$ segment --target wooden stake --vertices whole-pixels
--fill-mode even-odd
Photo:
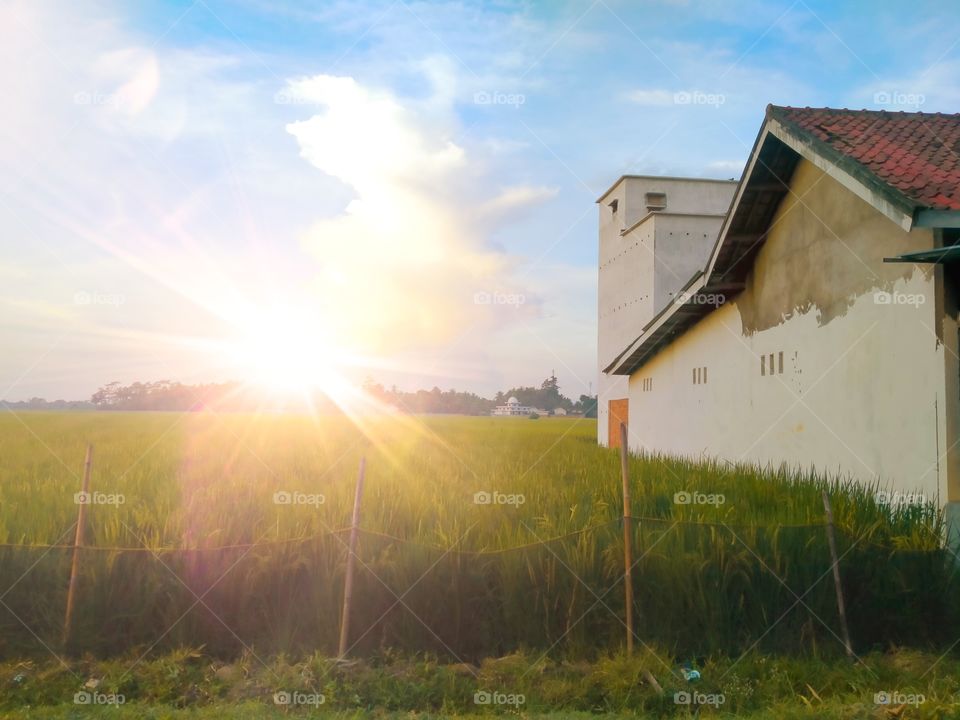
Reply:
[[[663,688],[649,670],[644,669],[642,672],[643,677],[647,682],[658,694],[663,695]]]
[[[70,637],[80,559],[80,550],[84,542],[84,538],[86,511],[89,498],[90,477],[92,460],[93,446],[88,444],[86,453],[81,491],[84,500],[78,504],[78,513],[73,550],[71,569],[67,595],[62,643],[66,647]]]
[[[631,500],[629,482],[628,451],[628,438],[627,427],[625,423],[620,423],[620,444],[621,470],[623,490],[623,525],[624,533],[625,591],[627,642],[627,654],[631,656],[633,649],[633,596],[632,573],[632,539]]]
[[[847,656],[853,659],[854,655],[851,643],[845,609],[845,605],[840,575],[834,530],[834,521],[830,501],[827,492],[823,490],[823,500],[827,521],[827,530],[828,542],[832,560],[832,568],[841,627]]]
[[[361,457],[359,472],[357,481],[350,536],[345,579],[343,604],[338,653],[338,658],[343,659],[346,655],[349,636],[349,627],[353,588],[354,567],[359,525],[361,500],[365,473],[365,457]]]

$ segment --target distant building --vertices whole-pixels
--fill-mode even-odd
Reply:
[[[511,396],[504,405],[496,406],[490,415],[499,416],[529,416],[533,414],[540,416],[547,416],[552,414],[547,410],[530,406],[522,405],[516,397]]]
[[[556,416],[563,416],[567,415],[567,411],[563,408],[562,407],[558,407],[554,409],[552,414]]]
[[[496,406],[492,413],[495,416],[526,416],[537,411],[533,407],[522,405],[516,397],[511,396],[504,405]]]

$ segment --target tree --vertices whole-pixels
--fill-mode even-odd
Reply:
[[[117,393],[120,386],[120,382],[114,381],[98,389],[91,397],[91,401],[96,407],[105,408],[114,405],[117,401]]]
[[[574,408],[576,410],[583,413],[584,416],[588,418],[597,418],[597,397],[584,394],[581,394],[579,399]]]
[[[561,407],[568,411],[574,409],[574,404],[570,399],[562,395],[556,376],[552,373],[541,384],[539,388],[531,387],[522,387],[512,388],[505,393],[498,393],[498,401],[501,395],[505,398],[515,396],[523,405],[550,410]],[[497,403],[502,404],[503,400]]]

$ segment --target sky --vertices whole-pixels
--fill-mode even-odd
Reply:
[[[880,2],[616,0],[466,2],[221,0],[118,2],[0,0],[0,399],[84,399],[105,383],[168,379],[189,383],[258,378],[288,381],[333,374],[356,382],[366,377],[407,390],[436,386],[490,394],[513,386],[536,384],[555,371],[564,393],[575,398],[596,385],[597,198],[623,173],[738,179],[768,104],[960,112],[960,36],[960,7],[937,2]]]

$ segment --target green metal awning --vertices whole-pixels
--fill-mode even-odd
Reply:
[[[894,257],[884,258],[884,262],[936,263],[941,264],[960,262],[960,245],[953,245],[945,247],[907,253],[902,254]]]

